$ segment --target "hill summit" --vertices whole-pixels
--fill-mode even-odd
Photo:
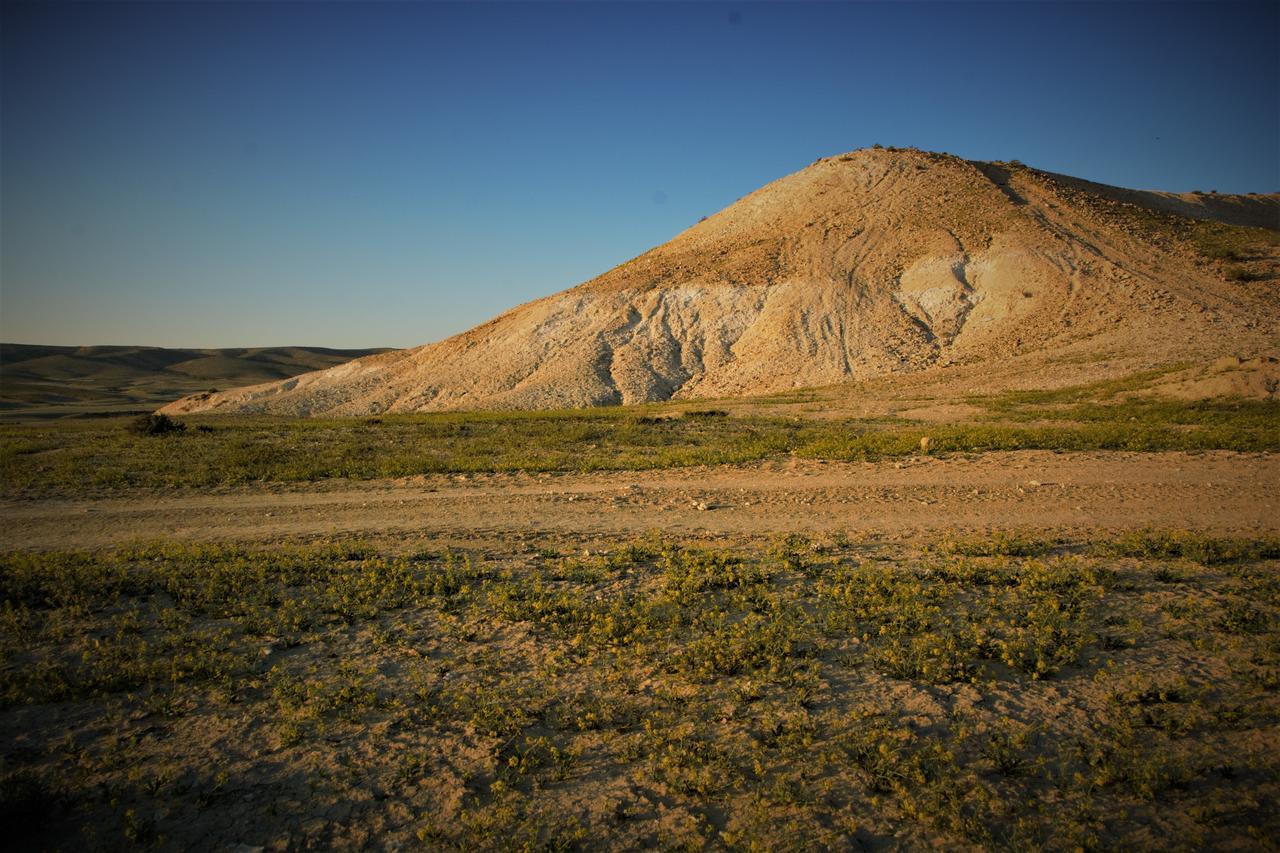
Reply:
[[[281,381],[183,398],[161,411],[341,415],[481,408],[561,408],[759,394],[969,365],[985,365],[993,378],[1010,366],[1055,360],[1077,364],[1127,357],[1144,366],[1268,351],[1280,337],[1277,271],[1280,267],[1280,197],[1157,193],[1115,188],[1006,163],[979,162],[912,149],[874,148],[828,158],[764,186],[663,244],[581,285],[518,307],[465,333],[426,346],[374,355]]]

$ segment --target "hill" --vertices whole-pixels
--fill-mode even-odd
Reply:
[[[327,368],[386,350],[342,350],[306,347],[211,349],[181,349],[127,346],[52,346],[0,343],[0,412],[12,416],[37,415],[52,416],[90,412],[146,410],[181,395],[222,387],[281,380],[298,374]]]
[[[1244,357],[1272,369],[1280,325],[1280,197],[1158,193],[1120,189],[1008,163],[977,162],[913,149],[866,149],[830,158],[767,185],[667,242],[577,287],[521,306],[458,336],[433,344],[370,356],[281,381],[181,399],[163,410],[315,415],[493,408],[559,408],[763,394],[921,374],[933,381],[994,389],[1086,381],[1147,369],[1207,364],[1223,356]]]

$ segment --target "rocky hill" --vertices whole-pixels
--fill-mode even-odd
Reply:
[[[1119,189],[1008,163],[972,162],[945,154],[876,148],[828,158],[761,188],[673,239],[581,285],[524,305],[443,342],[366,357],[290,379],[181,399],[162,410],[319,415],[491,408],[558,408],[758,394],[930,371],[980,368],[992,384],[1042,363],[1073,364],[1086,376],[1091,364],[1162,365],[1274,354],[1280,334],[1280,197],[1158,193]]]

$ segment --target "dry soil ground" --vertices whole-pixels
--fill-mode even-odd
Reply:
[[[1143,528],[1187,528],[1202,532],[1253,535],[1280,531],[1280,460],[1274,454],[1208,453],[1063,453],[1022,451],[937,459],[927,457],[869,463],[817,462],[791,459],[736,466],[590,474],[501,474],[425,476],[387,481],[221,489],[217,493],[180,491],[143,497],[9,503],[0,506],[5,522],[0,538],[2,549],[98,547],[153,540],[263,542],[328,535],[422,534],[444,543],[465,543],[539,534],[608,540],[658,529],[666,532],[755,538],[775,533],[887,532],[897,535],[941,530],[1034,529],[1087,537],[1096,532]]]
[[[783,456],[745,465],[589,474],[445,474],[389,480],[123,492],[112,497],[11,500],[0,504],[0,815],[20,849],[882,850],[887,849],[1272,849],[1280,827],[1280,511],[1280,457],[1273,453],[1157,453],[1017,451],[866,463],[818,462]]]

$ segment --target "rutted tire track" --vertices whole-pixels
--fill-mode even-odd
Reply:
[[[0,549],[99,547],[141,540],[256,541],[341,534],[370,535],[409,533],[446,539],[538,533],[590,536],[628,536],[654,529],[680,533],[756,536],[782,531],[903,533],[948,529],[1027,528],[1089,532],[1152,526],[1245,534],[1280,533],[1280,455],[1219,452],[1199,454],[1055,453],[1026,451],[962,458],[870,463],[825,463],[791,460],[710,468],[575,475],[444,475],[362,483],[325,483],[294,487],[246,488],[215,494],[191,492],[91,500],[15,501],[0,504]]]

